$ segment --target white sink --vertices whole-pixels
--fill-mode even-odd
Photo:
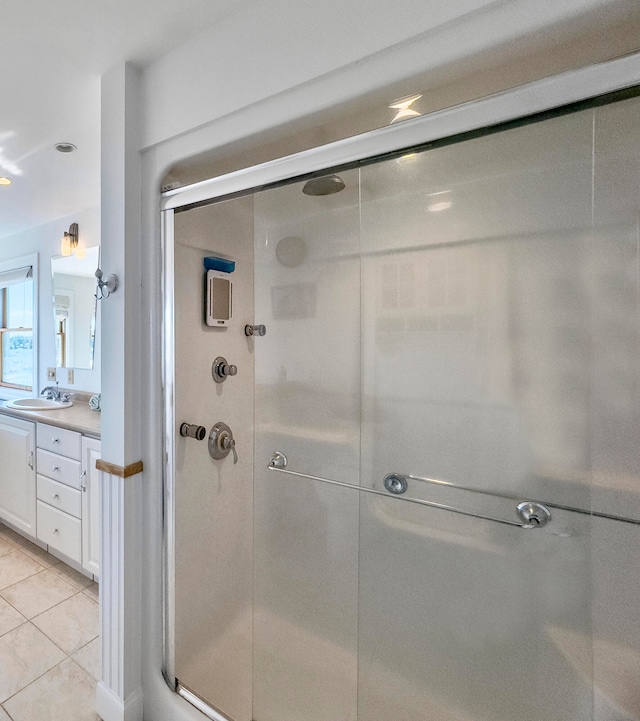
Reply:
[[[36,411],[47,410],[58,410],[68,408],[73,406],[73,401],[64,402],[64,403],[46,399],[32,398],[25,398],[7,402],[7,407],[10,408],[22,410]]]

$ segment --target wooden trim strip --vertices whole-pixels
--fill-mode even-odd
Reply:
[[[125,478],[141,473],[143,470],[143,463],[141,460],[126,466],[125,467],[110,463],[102,459],[98,459],[96,462],[96,468],[101,471],[105,472],[118,477]]]

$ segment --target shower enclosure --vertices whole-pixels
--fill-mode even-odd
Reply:
[[[640,176],[640,100],[615,98],[374,157],[329,170],[339,176],[327,193],[303,192],[306,177],[214,202],[185,204],[167,218],[165,339],[167,396],[168,508],[167,681],[211,718],[238,721],[539,721],[634,719],[638,707],[604,677],[594,680],[594,653],[635,652],[623,619],[608,627],[604,640],[594,632],[593,529],[599,519],[635,533],[640,507],[631,486],[638,476],[638,191]],[[208,328],[203,319],[203,257],[233,259],[233,316],[227,329]],[[229,424],[237,453],[214,460],[208,450],[219,441],[179,436],[182,422],[211,428],[220,421]],[[211,368],[220,356],[238,372],[216,383]],[[250,334],[253,324],[265,324],[266,335]]]

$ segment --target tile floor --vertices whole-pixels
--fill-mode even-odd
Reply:
[[[5,526],[0,524],[0,721],[99,721],[94,709],[95,687],[99,673],[100,652],[97,584],[39,548]]]

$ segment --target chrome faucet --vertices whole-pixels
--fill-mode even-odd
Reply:
[[[47,400],[53,400],[58,402],[62,402],[62,396],[58,386],[58,382],[56,382],[56,387],[50,386],[45,387],[41,392],[40,395],[44,395]]]

